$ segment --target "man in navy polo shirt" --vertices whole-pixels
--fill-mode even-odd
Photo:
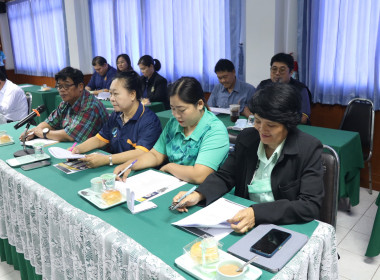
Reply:
[[[86,90],[91,91],[91,93],[98,95],[101,92],[108,92],[113,79],[117,72],[117,70],[108,64],[106,59],[100,56],[97,56],[93,58],[92,63],[93,66],[95,71],[92,76],[90,81],[86,87]]]

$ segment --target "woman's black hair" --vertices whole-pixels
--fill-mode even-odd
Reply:
[[[292,130],[300,123],[302,114],[301,111],[301,95],[298,89],[286,83],[273,83],[256,92],[255,93],[248,103],[248,107],[253,114],[256,114],[262,118],[283,124],[288,130]]]
[[[122,54],[118,55],[116,60],[116,64],[117,66],[117,62],[120,57],[124,58],[126,61],[128,65],[127,70],[128,71],[133,71],[133,69],[131,65],[131,61],[129,55],[125,54]],[[117,71],[120,72],[120,71],[117,67]]]
[[[181,77],[181,78],[174,82],[170,88],[169,94],[170,98],[172,96],[178,95],[179,98],[184,102],[190,104],[197,105],[198,101],[201,99],[204,103],[206,108],[208,108],[207,104],[201,84],[195,78],[191,77]]]
[[[123,87],[129,91],[133,91],[133,89],[136,93],[136,99],[140,100],[142,96],[141,81],[140,76],[134,71],[129,71],[127,72],[118,72],[113,79],[114,80],[118,79],[123,82],[122,83]]]
[[[161,64],[159,60],[158,59],[154,59],[149,55],[143,55],[139,60],[137,64],[141,64],[148,67],[151,65],[153,65],[155,71],[159,71],[161,68]]]

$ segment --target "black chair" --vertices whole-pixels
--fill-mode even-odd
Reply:
[[[28,114],[31,113],[32,107],[31,109],[32,104],[31,106],[32,102],[32,94],[29,92],[27,92],[25,93],[28,107]]]
[[[337,154],[334,149],[327,145],[324,145],[324,150],[322,154],[322,162],[324,173],[323,177],[325,194],[322,205],[320,213],[320,220],[324,222],[328,223],[335,227],[336,227],[336,223],[338,204],[339,177],[340,170],[339,166],[339,158]]]
[[[368,163],[369,175],[369,193],[372,194],[372,175],[371,160],[373,148],[374,123],[374,119],[375,113],[374,114],[373,104],[370,100],[361,98],[354,98],[349,102],[340,125],[340,130],[345,130],[358,132],[360,136],[364,161]]]

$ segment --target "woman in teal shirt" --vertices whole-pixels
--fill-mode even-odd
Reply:
[[[162,166],[160,170],[171,174],[182,180],[196,184],[202,183],[207,176],[218,169],[226,157],[229,149],[229,141],[227,129],[221,121],[212,113],[208,111],[203,91],[200,84],[196,79],[189,77],[182,77],[173,84],[170,96],[170,105],[173,116],[169,121],[154,147],[149,152],[138,157],[137,162],[133,165],[132,170],[138,170],[153,167]],[[134,160],[131,160],[115,168],[114,173],[118,174]],[[123,180],[125,180],[130,171],[129,170],[123,174]]]

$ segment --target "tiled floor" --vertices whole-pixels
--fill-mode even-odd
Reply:
[[[358,206],[352,207],[350,212],[339,209],[338,213],[337,224],[337,234],[338,252],[340,256],[339,265],[339,280],[380,280],[380,255],[374,258],[368,258],[364,256],[368,243],[377,209],[377,207],[374,203],[379,193],[375,191],[370,196],[367,189],[361,188],[360,193],[360,202]],[[13,267],[1,261],[0,266],[0,280],[17,280],[21,279],[19,272],[14,270]]]

